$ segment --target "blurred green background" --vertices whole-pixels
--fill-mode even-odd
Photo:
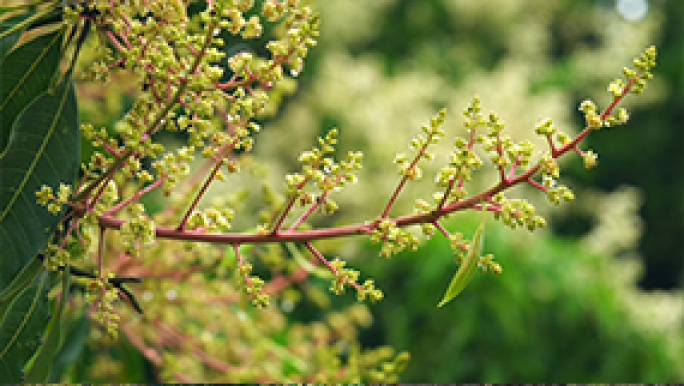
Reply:
[[[556,209],[529,189],[516,191],[530,200],[552,220],[550,230],[530,235],[523,231],[513,232],[489,222],[484,253],[493,253],[505,270],[501,276],[477,274],[463,294],[442,310],[435,307],[456,268],[446,241],[434,238],[418,251],[386,260],[378,257],[370,246],[335,245],[365,275],[371,276],[386,293],[386,300],[371,307],[376,323],[362,335],[362,342],[369,345],[390,344],[413,355],[403,380],[410,382],[675,382],[684,380],[684,328],[682,292],[684,281],[684,134],[683,125],[684,97],[684,1],[612,0],[553,1],[521,0],[449,0],[317,1],[322,17],[321,44],[313,52],[297,90],[258,140],[257,155],[273,158],[272,167],[285,171],[297,168],[292,146],[305,149],[315,136],[337,126],[341,131],[341,145],[365,150],[366,164],[358,189],[341,198],[343,210],[371,213],[384,203],[398,180],[389,162],[396,151],[402,151],[418,127],[441,106],[448,107],[447,133],[463,134],[460,112],[473,95],[480,95],[484,108],[498,112],[515,138],[530,138],[536,120],[549,116],[566,132],[576,133],[584,127],[577,105],[585,98],[593,98],[602,109],[611,100],[605,88],[649,44],[658,47],[658,67],[644,94],[625,101],[632,120],[625,126],[593,133],[581,146],[599,153],[598,168],[585,170],[579,157],[567,156],[561,168],[561,181],[577,192],[577,202]],[[431,175],[427,171],[425,182],[404,192],[403,209],[409,208],[416,197],[429,198]],[[455,215],[448,227],[471,235],[477,224]],[[473,185],[484,186],[493,179],[485,172]],[[301,319],[313,318],[311,308],[294,312]],[[356,219],[353,214],[345,214],[340,221]]]
[[[550,115],[559,129],[574,134],[583,128],[583,119],[577,108],[582,99],[593,98],[602,109],[611,99],[605,87],[651,43],[658,47],[658,65],[643,95],[627,98],[625,104],[632,117],[626,126],[594,132],[580,147],[599,153],[598,167],[585,171],[580,158],[569,155],[561,160],[561,181],[576,192],[576,202],[555,208],[533,189],[515,189],[509,196],[528,198],[550,221],[550,228],[533,234],[505,229],[493,220],[487,223],[484,253],[493,253],[503,268],[502,276],[477,273],[465,291],[445,308],[435,308],[457,267],[446,241],[436,236],[417,251],[386,259],[378,257],[377,248],[360,238],[321,243],[328,256],[342,256],[385,291],[385,300],[369,307],[375,321],[361,332],[361,342],[368,348],[387,344],[412,353],[403,381],[414,382],[684,382],[684,247],[684,133],[684,77],[684,2],[659,0],[321,0],[309,2],[321,13],[321,40],[311,54],[298,84],[275,115],[266,119],[256,141],[255,158],[271,168],[266,183],[280,190],[283,175],[298,169],[297,154],[311,147],[316,137],[336,126],[340,131],[340,155],[349,150],[364,150],[365,164],[358,183],[336,196],[342,210],[336,216],[319,220],[318,225],[365,220],[378,214],[399,180],[392,161],[396,152],[406,152],[409,139],[442,107],[448,108],[447,139],[437,158],[448,155],[449,136],[463,135],[461,112],[475,94],[480,96],[485,111],[494,110],[507,122],[506,130],[516,139],[531,138],[537,121]],[[425,166],[425,180],[407,186],[391,215],[410,212],[415,198],[430,198],[433,172],[440,166],[438,161]],[[329,309],[304,300],[288,314],[291,321],[322,320],[328,312],[354,302],[353,295],[334,297]],[[97,117],[110,128],[127,101],[104,98],[114,102],[105,110],[82,104],[84,117]],[[124,365],[136,381],[146,381],[143,360],[124,347]],[[445,225],[470,237],[478,223],[469,215],[454,215]],[[236,219],[236,230],[254,226],[258,204],[247,203]],[[471,183],[471,193],[496,181],[495,172],[485,170]],[[243,183],[258,190],[260,176],[244,176]],[[225,186],[211,190],[208,199],[226,193]],[[324,292],[329,284],[311,279]]]

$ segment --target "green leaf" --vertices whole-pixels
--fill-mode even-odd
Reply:
[[[33,7],[26,7],[24,4],[11,7],[0,7],[0,17],[5,13],[14,11],[23,8],[25,12],[21,15],[15,15],[5,20],[10,20],[16,16],[24,16],[7,23],[8,27],[3,30],[0,30],[0,40],[17,32],[20,32],[28,29],[29,31],[41,27],[50,25],[59,27],[59,25],[63,20],[61,7],[53,7],[45,8],[41,10],[37,10]]]
[[[25,29],[25,27],[20,27],[20,28],[8,34],[0,39],[0,64],[14,46]],[[33,14],[31,13],[24,13],[22,14],[16,15],[0,21],[0,34],[11,29],[16,25],[25,20]]]
[[[20,272],[12,281],[0,294],[0,326],[4,321],[6,316],[13,303],[28,287],[35,278],[43,270],[43,264],[41,260],[37,259],[33,259],[30,264],[25,267]]]
[[[66,368],[77,360],[84,350],[87,338],[90,332],[90,321],[87,315],[84,313],[71,323],[63,323],[62,325],[65,330],[67,325],[70,325],[63,346],[53,360],[52,369],[48,382],[53,383],[59,382],[63,373]]]
[[[57,70],[61,54],[61,48],[62,34],[60,30],[37,38],[19,47],[7,55],[1,63],[0,84],[0,129],[0,158],[6,152],[9,139],[13,125],[18,116],[26,107],[30,103],[49,88],[52,79]]]
[[[51,373],[53,360],[58,353],[63,343],[62,326],[62,317],[66,303],[68,299],[70,283],[70,272],[68,264],[62,274],[62,295],[60,305],[56,315],[54,315],[47,330],[45,342],[40,348],[31,367],[26,374],[25,382],[32,383],[43,383],[47,381]]]
[[[41,337],[47,323],[48,304],[47,300],[48,278],[47,270],[43,270],[42,274],[33,281],[32,285],[20,294],[13,303],[5,319],[0,327],[0,374],[2,382],[11,383],[22,382],[24,367],[26,363],[35,353],[40,344]]]
[[[451,282],[442,300],[437,307],[441,307],[450,301],[462,291],[471,279],[478,265],[483,245],[483,241],[484,225],[485,221],[483,216],[479,225],[473,237],[473,240],[469,250],[458,269]]]
[[[0,288],[5,288],[26,264],[44,247],[59,221],[61,216],[50,213],[47,209],[36,202],[36,192],[45,184],[57,191],[60,182],[73,183],[77,169],[79,154],[79,136],[75,95],[71,82],[65,82],[50,93],[46,92],[34,100],[18,117],[13,127],[7,150],[0,158],[0,247]]]

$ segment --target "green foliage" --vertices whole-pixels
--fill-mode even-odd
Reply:
[[[44,363],[53,361],[53,350],[59,348],[60,341],[55,342],[52,333],[47,339],[48,349],[43,344],[43,334],[47,324],[48,292],[47,273],[36,256],[52,235],[60,219],[57,213],[46,212],[34,199],[41,186],[58,187],[60,183],[73,181],[77,169],[79,141],[78,126],[76,120],[76,101],[71,81],[53,88],[62,48],[62,36],[60,32],[49,33],[32,40],[7,54],[21,34],[22,28],[2,38],[0,104],[2,111],[0,118],[0,208],[0,243],[3,247],[0,253],[0,289],[2,289],[0,329],[0,342],[3,380],[14,382],[23,381],[26,362],[39,350],[45,353],[40,360],[39,370],[50,370]],[[10,21],[16,25],[32,15],[28,13],[5,19],[1,33],[10,30]],[[47,374],[32,380],[46,380]]]
[[[48,291],[48,273],[42,268],[40,274],[26,286],[13,298],[0,327],[0,372],[3,376],[3,380],[10,382],[22,382],[24,378],[24,371],[25,365],[43,343],[43,331],[47,323],[48,307],[47,295]]]
[[[0,103],[3,113],[0,119],[1,134],[0,141],[0,149],[3,156],[5,152],[10,151],[6,148],[12,133],[20,134],[16,129],[12,130],[15,120],[28,104],[48,89],[55,78],[58,62],[62,52],[61,46],[62,34],[57,31],[37,38],[21,46],[2,59],[3,68],[2,85],[0,89]],[[3,41],[11,37],[7,36]]]
[[[0,294],[0,322],[4,321],[7,312],[12,301],[42,272],[42,262],[38,259],[32,259],[19,273],[15,275],[11,282],[5,286]]]
[[[18,106],[23,108],[13,120],[7,122],[12,124],[8,143],[0,158],[0,179],[2,183],[0,190],[0,243],[4,246],[0,252],[0,287],[3,291],[2,307],[7,313],[1,323],[2,339],[0,343],[5,379],[20,382],[26,362],[41,345],[37,343],[47,323],[47,274],[36,256],[51,237],[60,219],[57,214],[62,210],[57,206],[56,213],[48,212],[36,202],[36,194],[41,186],[58,187],[60,183],[73,180],[76,171],[79,142],[76,120],[76,103],[72,83],[64,83],[52,90],[44,91],[54,72],[59,52],[50,48],[60,46],[60,34],[55,33],[39,38],[12,52],[3,63],[18,66],[2,73],[7,73],[12,84],[9,91],[16,92],[17,98],[11,93],[2,95],[7,110],[3,110],[3,119],[11,114]],[[45,83],[38,87],[34,81],[27,82],[18,74],[29,64],[29,71],[21,73],[33,79],[30,64],[42,64],[41,56],[49,54],[53,51],[51,69],[34,78]],[[16,104],[18,98],[22,98],[26,106]],[[29,280],[22,280],[25,271]],[[37,58],[32,57],[33,52],[39,54]],[[53,348],[58,346],[49,341]]]
[[[64,213],[59,205],[47,212],[36,200],[37,193],[46,187],[59,191],[61,185],[72,182],[76,174],[79,143],[79,135],[76,115],[77,111],[75,95],[71,82],[62,84],[54,89],[39,93],[18,115],[12,127],[10,140],[6,150],[1,154],[0,174],[3,184],[0,188],[0,242],[3,246],[0,255],[3,268],[0,272],[0,289],[4,287],[22,267],[35,257],[51,237],[60,220],[59,212]],[[49,41],[53,41],[59,35],[53,35]]]
[[[21,13],[23,14],[16,15],[0,21],[0,32],[3,36],[0,40],[0,63],[2,63],[7,55],[15,44],[23,32],[24,28],[16,28],[18,24],[31,16],[30,13]],[[6,141],[0,142],[0,143],[3,146]]]

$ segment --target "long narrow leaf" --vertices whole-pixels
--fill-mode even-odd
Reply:
[[[442,300],[437,307],[441,307],[450,301],[455,297],[466,287],[473,275],[478,265],[482,249],[483,241],[484,225],[485,221],[483,216],[481,221],[473,237],[473,240],[471,246],[453,278]]]

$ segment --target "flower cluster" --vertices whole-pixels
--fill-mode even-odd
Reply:
[[[298,173],[289,174],[285,176],[285,192],[290,199],[276,220],[272,229],[277,231],[295,203],[303,207],[310,206],[309,210],[292,225],[291,229],[296,229],[312,212],[317,207],[325,214],[334,213],[338,208],[337,202],[329,198],[329,193],[333,191],[339,191],[348,183],[357,183],[357,177],[353,172],[361,168],[362,152],[347,152],[347,159],[339,162],[333,157],[338,135],[338,129],[332,129],[323,137],[318,138],[318,145],[307,151],[302,152],[299,157],[299,161],[302,165],[302,170]],[[306,187],[311,182],[318,192],[307,191]]]
[[[226,208],[219,210],[215,208],[209,208],[205,210],[193,212],[188,221],[187,228],[192,229],[211,232],[227,232],[231,227],[230,220],[234,217],[234,212],[231,208]]]
[[[542,216],[535,215],[535,209],[527,200],[521,199],[510,199],[505,197],[501,192],[492,197],[492,203],[496,204],[498,210],[494,212],[494,218],[503,222],[503,224],[513,229],[517,227],[524,226],[531,231],[545,226],[546,222]]]
[[[494,261],[494,258],[492,254],[488,254],[483,256],[479,260],[478,264],[483,272],[491,272],[497,274],[504,272],[500,264]]]
[[[356,283],[359,277],[359,271],[347,268],[345,268],[346,262],[339,259],[335,259],[330,263],[331,269],[334,273],[334,277],[331,282],[330,291],[338,295],[344,294],[346,284],[354,286],[357,291],[357,300],[362,301],[368,297],[371,302],[376,302],[381,300],[384,296],[381,290],[375,288],[373,279],[367,279],[361,286]]]
[[[237,273],[243,282],[242,287],[246,295],[252,298],[252,304],[258,308],[264,308],[269,306],[270,302],[269,296],[262,290],[265,283],[263,279],[255,276],[249,276],[252,270],[252,265],[244,262],[239,264],[238,265]]]
[[[427,150],[429,145],[437,144],[445,134],[444,130],[441,127],[446,119],[446,109],[441,109],[436,116],[432,117],[429,123],[421,125],[421,133],[411,139],[409,147],[418,153],[411,161],[408,161],[404,153],[398,153],[395,157],[394,162],[397,166],[399,172],[405,179],[412,180],[419,180],[422,176],[422,170],[416,165],[421,159],[425,159],[429,161],[434,159],[434,153]]]
[[[408,230],[397,227],[396,223],[387,219],[383,219],[377,224],[377,228],[371,233],[371,241],[374,243],[378,243],[382,242],[382,246],[380,251],[380,255],[388,258],[402,251],[407,248],[410,250],[416,250],[419,244],[419,240],[413,233]]]
[[[117,289],[112,286],[113,285],[107,281],[114,276],[111,273],[101,280],[91,280],[87,287],[86,302],[94,307],[94,311],[92,312],[91,316],[97,323],[103,327],[110,336],[115,337],[118,335],[118,326],[119,318],[114,309],[114,303],[119,297]]]
[[[36,199],[39,204],[47,207],[48,211],[54,214],[58,214],[62,210],[62,206],[67,203],[71,193],[71,187],[61,182],[56,196],[50,186],[43,186],[40,191],[36,192]]]
[[[136,255],[142,246],[146,246],[154,244],[155,240],[155,228],[153,220],[149,219],[145,213],[144,206],[138,203],[129,207],[129,212],[133,218],[120,226],[120,233],[125,253],[129,255]]]

